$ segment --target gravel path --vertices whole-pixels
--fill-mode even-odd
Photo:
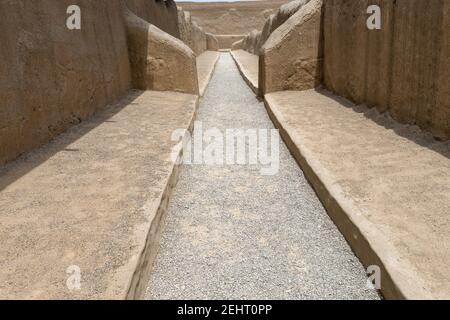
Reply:
[[[147,294],[147,299],[379,299],[377,293],[366,288],[366,278],[364,269],[332,222],[285,145],[280,142],[280,172],[272,176],[261,176],[258,166],[227,166],[187,165],[183,167],[179,181],[172,197],[159,252],[151,277]],[[223,53],[204,97],[201,101],[198,120],[203,122],[203,128],[274,128],[262,104],[256,98],[241,77],[230,55]]]

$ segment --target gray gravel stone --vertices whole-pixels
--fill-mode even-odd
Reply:
[[[280,150],[280,172],[273,176],[261,176],[258,166],[212,166],[202,165],[184,166],[171,200],[160,250],[149,283],[147,299],[380,299],[375,291],[367,289],[365,270],[329,217],[295,161],[281,141]],[[205,128],[274,128],[262,103],[258,101],[240,76],[230,55],[223,53],[204,97],[201,101],[198,118]]]

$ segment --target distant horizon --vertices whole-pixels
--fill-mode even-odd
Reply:
[[[175,0],[175,2],[196,2],[200,3],[217,2],[239,2],[258,1],[262,1],[260,0]]]

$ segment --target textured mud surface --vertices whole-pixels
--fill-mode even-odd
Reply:
[[[129,281],[135,271],[135,258],[139,255],[149,231],[155,208],[160,204],[160,197],[174,168],[170,156],[175,143],[170,140],[172,130],[188,127],[195,111],[196,96],[169,92],[136,91],[98,115],[73,128],[44,147],[0,169],[0,299],[124,299]],[[65,285],[68,278],[66,271],[69,266],[80,267],[81,283],[80,290],[71,290]]]
[[[313,171],[319,177],[322,190],[327,190],[361,233],[369,242],[370,248],[351,231],[351,227],[333,206],[328,203],[337,223],[344,225],[347,236],[352,239],[355,251],[366,260],[366,264],[373,264],[375,254],[379,257],[403,296],[409,299],[448,299],[450,290],[450,271],[448,262],[450,258],[450,217],[450,141],[438,142],[429,134],[424,133],[416,126],[400,125],[386,114],[379,114],[375,109],[352,105],[349,101],[325,91],[308,90],[276,92],[265,96],[271,111],[282,125]],[[384,293],[386,298],[398,297],[397,288],[394,292],[387,277],[381,277],[386,286]],[[310,176],[312,182],[318,187],[318,179]]]

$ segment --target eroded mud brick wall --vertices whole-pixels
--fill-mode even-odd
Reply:
[[[125,0],[128,7],[134,13],[141,18],[151,23],[162,30],[177,38],[180,38],[180,33],[178,25],[177,16],[177,8],[176,4],[174,0]]]
[[[178,24],[180,32],[180,39],[192,49],[197,56],[207,50],[207,38],[206,34],[202,28],[198,26],[196,22],[193,21],[190,12],[185,11],[180,8],[178,10]]]
[[[259,63],[259,83],[258,87],[260,96],[272,92],[287,90],[307,90],[317,87],[322,83],[323,67],[323,34],[322,30],[323,18],[323,0],[296,0],[282,7],[268,22],[263,33],[253,32],[243,40],[242,47],[253,54],[260,54]],[[268,36],[267,42],[263,40]]]
[[[0,164],[13,159],[21,154],[45,143],[71,126],[77,124],[108,104],[118,100],[130,87],[130,73],[127,47],[120,0],[32,0],[16,0],[12,1],[0,1],[0,94]],[[68,5],[80,5],[82,12],[81,30],[68,30],[66,23]]]
[[[0,27],[2,31],[0,38],[0,165],[16,158],[20,155],[44,144],[69,128],[87,118],[97,111],[118,100],[131,88],[131,78],[125,25],[123,15],[124,4],[141,17],[173,36],[179,37],[176,5],[173,0],[160,1],[156,0],[17,0],[11,1],[1,0],[0,5]],[[67,9],[71,5],[78,5],[81,9],[81,30],[70,30],[66,27]]]
[[[217,40],[218,40],[220,50],[221,49],[231,49],[231,48],[233,44],[234,43],[241,40],[246,36],[244,35],[216,35]]]
[[[437,137],[444,139],[450,139],[450,0],[326,0],[324,8],[324,42],[325,46],[324,61],[324,83],[329,89],[358,103],[364,103],[371,107],[375,107],[382,112],[387,111],[400,123],[416,124],[425,130],[430,131]],[[366,27],[367,7],[373,4],[379,5],[382,11],[382,30],[370,30]]]

